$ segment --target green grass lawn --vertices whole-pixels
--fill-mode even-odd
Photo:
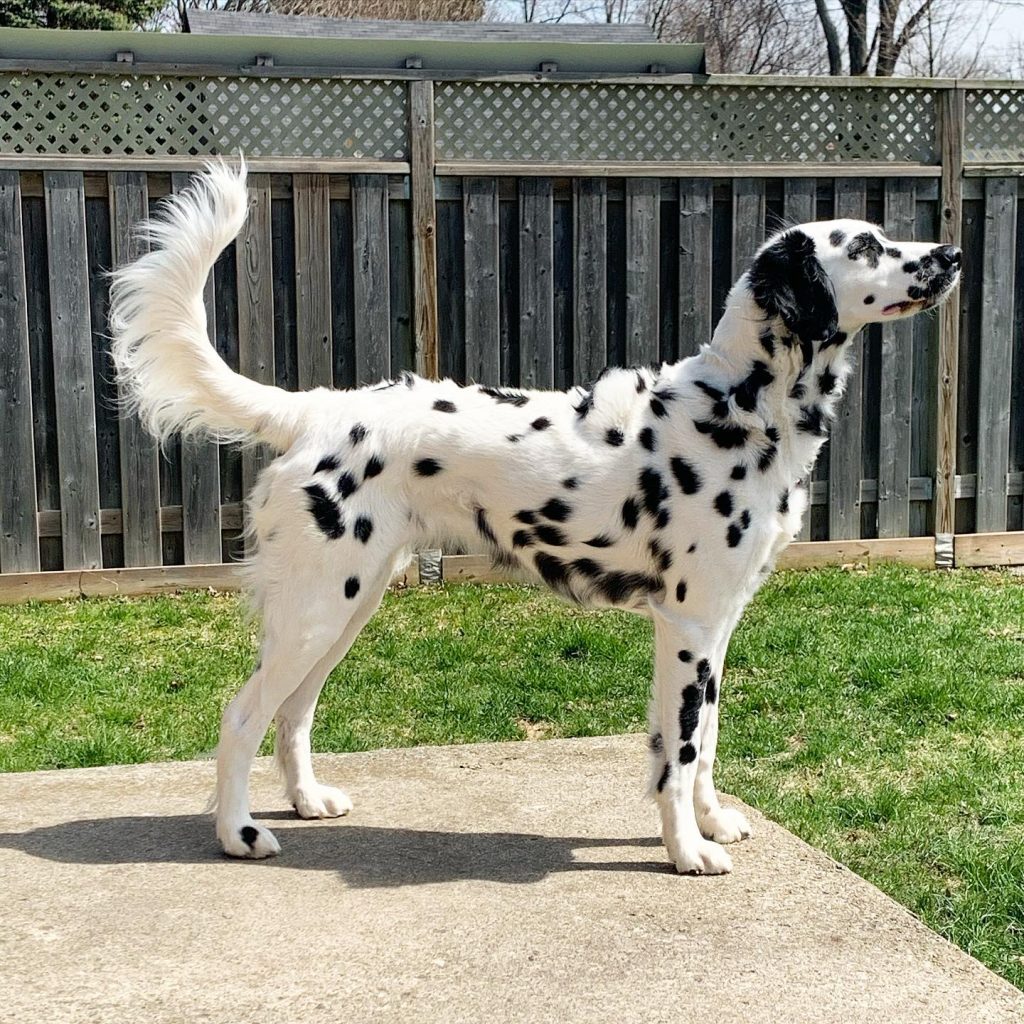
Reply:
[[[834,570],[776,575],[758,596],[733,639],[723,693],[720,784],[860,873],[1012,982],[1024,988],[1024,578],[997,572],[924,573],[892,567],[867,572]],[[395,745],[599,734],[644,729],[651,656],[649,624],[622,614],[580,611],[528,587],[462,586],[391,594],[325,692],[314,737],[315,749],[343,751]],[[0,770],[22,770],[201,756],[213,751],[221,708],[253,665],[256,632],[233,597],[186,594],[164,598],[96,600],[0,608]]]

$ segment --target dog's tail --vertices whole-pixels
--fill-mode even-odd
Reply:
[[[184,191],[169,198],[158,215],[144,227],[152,251],[112,274],[111,301],[112,354],[125,403],[137,411],[146,427],[162,441],[175,432],[204,432],[220,440],[265,442],[283,452],[296,438],[309,397],[258,383],[233,372],[218,355],[209,340],[203,296],[205,282],[219,254],[240,231],[246,219],[248,203],[244,162],[236,171],[222,162],[214,162]]]

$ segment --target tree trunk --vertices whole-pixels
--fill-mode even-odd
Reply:
[[[837,29],[828,11],[825,0],[815,0],[817,13],[825,36],[829,67],[829,74],[833,76],[840,76],[843,72],[842,56]]]

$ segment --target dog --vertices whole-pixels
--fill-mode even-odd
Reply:
[[[203,288],[218,254],[241,231],[247,212],[246,169],[211,163],[189,189],[169,199],[149,227],[151,251],[112,275],[112,352],[122,393],[156,438],[199,432],[222,441],[270,444],[279,454],[253,487],[248,524],[256,549],[249,565],[250,588],[264,628],[255,672],[223,713],[217,757],[216,834],[228,856],[266,858],[281,849],[273,834],[249,815],[249,775],[253,756],[276,718],[276,753],[288,797],[302,819],[342,816],[353,806],[344,791],[318,782],[310,758],[310,725],[323,684],[378,606],[393,575],[417,546],[436,546],[440,537],[485,546],[498,564],[526,571],[564,597],[581,604],[629,609],[654,621],[655,667],[650,713],[651,794],[659,806],[666,854],[680,873],[717,874],[732,870],[726,845],[751,835],[744,815],[720,804],[713,782],[722,668],[730,636],[745,607],[799,527],[807,499],[799,484],[812,467],[845,384],[855,335],[863,325],[908,317],[947,299],[960,277],[961,250],[949,245],[888,240],[878,226],[850,219],[783,229],[763,245],[732,290],[712,341],[693,357],[657,368],[609,369],[591,387],[552,392],[427,380],[410,374],[357,390],[292,393],[246,379],[227,367],[207,338]]]

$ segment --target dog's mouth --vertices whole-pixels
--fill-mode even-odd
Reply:
[[[891,304],[884,307],[881,312],[883,316],[888,316],[905,315],[925,309],[927,306],[927,300],[919,299],[917,300],[907,300]]]
[[[959,279],[959,272],[951,272],[934,277],[927,285],[927,294],[919,297],[911,298],[887,305],[881,309],[882,316],[907,316],[934,307],[944,300],[956,285]]]

